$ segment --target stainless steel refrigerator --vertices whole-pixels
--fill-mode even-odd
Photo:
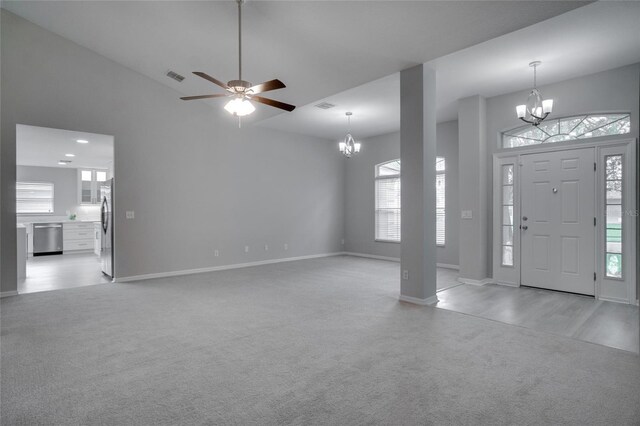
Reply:
[[[113,249],[113,178],[112,178],[102,183],[100,187],[101,209],[101,253],[102,272],[113,279],[114,274]]]

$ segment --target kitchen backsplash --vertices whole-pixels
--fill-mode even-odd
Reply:
[[[100,206],[96,205],[80,205],[75,208],[75,210],[70,211],[70,214],[76,214],[75,220],[82,221],[100,221]],[[48,215],[17,215],[17,223],[53,222],[62,221],[68,221],[70,216]]]

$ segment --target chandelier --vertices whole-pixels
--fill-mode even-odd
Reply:
[[[541,61],[534,61],[528,65],[533,68],[534,74],[533,87],[527,99],[527,103],[516,107],[517,117],[527,123],[537,126],[552,112],[553,104],[553,99],[545,99],[543,100],[540,92],[536,86],[536,69],[541,63]]]
[[[348,120],[348,131],[344,141],[339,142],[339,149],[342,154],[348,158],[360,151],[361,144],[355,141],[350,131],[350,120],[353,112],[346,112],[345,114]]]

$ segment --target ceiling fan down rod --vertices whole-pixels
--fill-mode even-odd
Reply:
[[[238,59],[239,61],[239,75],[238,79],[242,81],[242,6],[243,0],[236,0],[238,5],[238,35],[239,55]]]

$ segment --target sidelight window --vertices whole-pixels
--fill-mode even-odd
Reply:
[[[623,228],[622,220],[623,216],[623,155],[609,155],[605,157],[605,276],[612,278],[622,278],[623,262]]]
[[[502,244],[501,248],[502,256],[502,260],[501,264],[504,266],[514,266],[514,175],[514,164],[507,164],[502,166],[502,202],[501,200],[502,208]]]

